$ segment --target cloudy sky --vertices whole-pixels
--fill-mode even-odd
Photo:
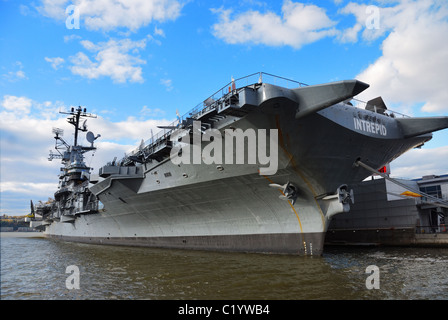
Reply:
[[[60,111],[81,105],[99,116],[87,122],[90,131],[102,136],[97,141],[98,151],[87,155],[86,162],[97,170],[104,163],[122,155],[158,131],[156,125],[167,124],[176,119],[176,110],[184,114],[229,81],[256,72],[263,71],[310,84],[356,78],[372,85],[360,98],[366,100],[381,95],[390,109],[414,116],[448,115],[448,2],[444,0],[380,0],[358,1],[336,0],[317,1],[209,0],[72,0],[36,0],[32,1],[0,0],[0,98],[1,214],[20,215],[29,213],[29,201],[46,200],[57,189],[59,162],[47,160],[49,150],[54,148],[53,127],[64,128],[67,141],[72,139],[70,128]],[[412,150],[391,164],[392,176],[414,178],[429,174],[448,174],[448,132],[434,133],[433,140],[420,149]]]

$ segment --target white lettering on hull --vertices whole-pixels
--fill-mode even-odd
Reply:
[[[358,130],[379,135],[384,136],[388,135],[387,134],[387,130],[385,126],[381,124],[375,122],[363,120],[362,119],[354,118],[354,127],[357,131]]]

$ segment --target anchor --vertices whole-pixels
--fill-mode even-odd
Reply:
[[[298,190],[296,186],[292,184],[288,181],[285,185],[273,184],[269,184],[270,187],[283,189],[282,190],[283,194],[279,196],[280,199],[285,200],[291,200],[291,203],[294,205],[298,197]]]

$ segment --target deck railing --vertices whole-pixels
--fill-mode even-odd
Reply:
[[[222,87],[206,99],[201,102],[188,112],[181,116],[177,114],[178,119],[165,126],[168,129],[163,129],[147,140],[142,142],[139,147],[124,156],[124,157],[119,163],[131,156],[135,155],[145,148],[152,149],[156,149],[160,145],[167,143],[171,133],[185,120],[201,112],[206,112],[208,107],[209,109],[214,102],[223,99],[232,94],[232,92],[238,88],[242,88],[259,83],[267,83],[288,88],[294,88],[306,86],[306,84],[290,79],[263,72],[257,72],[241,78],[234,79]]]
[[[399,112],[388,109],[384,110],[383,108],[382,110],[385,115],[389,116],[393,118],[399,117],[400,118],[408,118],[411,117],[407,115]],[[362,109],[366,109],[367,103],[367,102],[354,98],[353,97],[350,101],[351,104],[356,107]],[[371,112],[377,113],[380,108],[377,109],[374,105],[374,110]]]

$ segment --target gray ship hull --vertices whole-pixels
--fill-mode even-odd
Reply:
[[[131,195],[128,187],[115,182],[111,192],[126,196],[122,200],[108,202],[107,207],[114,208],[97,214],[82,215],[72,223],[53,223],[46,232],[53,237],[74,241],[122,245],[179,248],[225,251],[266,252],[297,254],[320,254],[323,243],[323,219],[315,214],[316,208],[308,208],[307,204],[294,208],[286,201],[278,200],[279,192],[267,187],[269,181],[257,174],[222,179],[218,181],[197,183],[193,186],[185,186],[147,193]]]
[[[212,250],[280,253],[304,255],[309,254],[318,255],[322,253],[325,236],[331,213],[326,211],[325,201],[315,199],[320,195],[334,192],[342,181],[349,183],[361,180],[368,176],[369,172],[353,166],[355,160],[369,155],[369,160],[379,167],[391,160],[390,156],[377,150],[399,149],[403,152],[427,140],[428,136],[411,139],[404,143],[398,139],[379,139],[363,134],[358,134],[321,115],[314,115],[296,126],[293,132],[283,132],[279,140],[286,150],[279,156],[284,167],[272,176],[259,175],[257,166],[237,165],[224,166],[224,171],[217,171],[215,166],[192,165],[179,168],[168,161],[164,163],[163,170],[159,167],[148,170],[143,178],[130,175],[125,178],[112,176],[90,188],[105,205],[105,211],[95,214],[82,215],[71,223],[54,223],[45,231],[51,236],[67,240],[107,244]],[[280,199],[281,191],[268,186],[272,183],[282,184],[289,180],[299,187],[301,193],[295,204]],[[318,145],[303,133],[312,131],[314,127],[321,128]],[[299,145],[294,155],[288,153],[283,139]],[[171,172],[171,177],[165,177],[162,172]],[[245,175],[240,173],[251,171],[255,173]],[[343,107],[336,106],[336,113]],[[341,147],[345,152],[340,155]]]
[[[278,130],[278,169],[271,175],[261,174],[262,162],[237,164],[218,163],[208,164],[176,164],[171,157],[160,157],[160,148],[155,144],[150,145],[155,160],[143,160],[146,148],[142,148],[119,165],[113,164],[100,169],[100,178],[89,186],[90,192],[104,204],[104,209],[79,211],[69,215],[53,216],[45,227],[45,234],[50,237],[66,240],[105,244],[211,250],[316,255],[321,255],[329,222],[335,214],[348,211],[352,198],[347,187],[368,177],[372,173],[355,165],[356,161],[361,160],[374,168],[380,168],[408,150],[420,145],[432,138],[431,132],[448,126],[447,118],[431,122],[411,122],[396,119],[385,114],[357,108],[342,102],[368,87],[356,81],[351,83],[341,82],[334,85],[289,89],[265,84],[239,89],[237,103],[224,110],[225,104],[204,108],[195,118],[210,124],[225,137],[228,129],[253,129]],[[170,134],[172,141],[177,141],[181,130],[174,129]],[[244,150],[249,150],[248,140],[244,140]],[[201,148],[206,147],[211,141],[202,141]],[[223,115],[216,119],[209,114]],[[288,189],[289,184],[295,188]]]

